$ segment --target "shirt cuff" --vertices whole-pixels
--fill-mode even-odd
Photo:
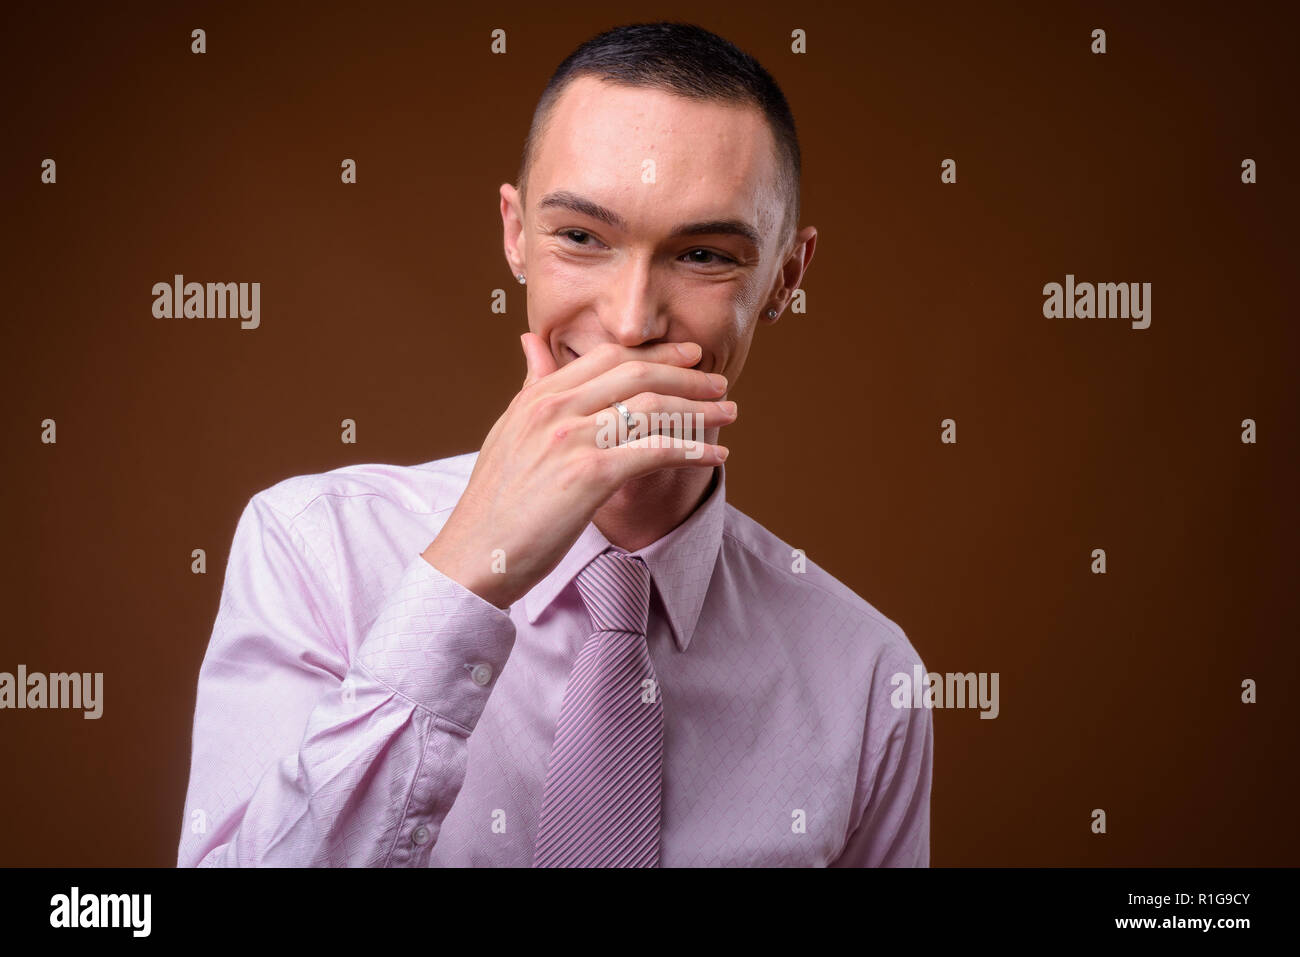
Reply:
[[[470,734],[513,647],[516,629],[510,615],[437,570],[418,554],[405,570],[357,652],[356,660],[384,684]]]

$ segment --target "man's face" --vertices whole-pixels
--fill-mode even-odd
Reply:
[[[582,77],[571,82],[555,105],[550,123],[535,154],[527,188],[528,210],[522,210],[516,190],[507,183],[501,189],[507,258],[527,279],[529,329],[546,341],[560,367],[605,341],[631,346],[667,341],[698,342],[704,351],[697,368],[724,374],[733,386],[743,366],[756,323],[769,306],[783,307],[811,258],[815,229],[800,232],[786,268],[778,234],[784,209],[773,137],[759,109],[682,98],[656,89],[634,88]]]

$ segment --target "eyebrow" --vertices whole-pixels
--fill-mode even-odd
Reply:
[[[599,220],[617,229],[626,231],[628,227],[627,221],[617,213],[591,200],[566,190],[558,190],[546,194],[538,204],[539,210],[550,208],[561,208]],[[757,230],[747,222],[735,219],[720,219],[681,224],[673,229],[669,238],[717,234],[736,235],[746,240],[756,248],[761,248],[762,244]]]

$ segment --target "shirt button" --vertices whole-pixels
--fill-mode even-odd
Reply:
[[[474,666],[471,670],[471,678],[478,686],[485,686],[491,681],[493,672],[492,666],[487,663],[481,663]]]
[[[423,845],[427,843],[430,837],[430,833],[428,827],[424,825],[420,825],[415,828],[412,834],[412,840],[417,845]]]

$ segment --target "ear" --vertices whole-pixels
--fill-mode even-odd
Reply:
[[[787,306],[794,293],[799,287],[812,260],[817,240],[817,231],[815,227],[809,226],[799,231],[796,235],[790,252],[783,264],[776,284],[760,312],[760,321],[770,324],[775,323]],[[769,317],[768,309],[776,309],[777,317]]]
[[[513,185],[506,183],[500,187],[500,209],[503,226],[503,242],[505,255],[512,275],[526,273],[526,257],[521,246],[521,240],[524,228],[523,209],[520,196]]]

